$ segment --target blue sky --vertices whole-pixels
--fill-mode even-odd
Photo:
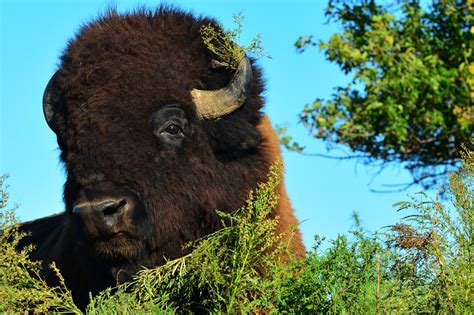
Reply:
[[[48,1],[0,0],[0,101],[1,107],[0,174],[8,172],[11,200],[20,205],[18,215],[23,220],[30,220],[62,211],[62,186],[65,180],[64,172],[59,162],[59,152],[53,132],[49,130],[44,120],[42,110],[42,95],[47,82],[56,69],[60,53],[82,24],[92,19],[114,2],[120,11],[130,10],[144,4],[150,7],[156,6],[159,1]],[[299,35],[312,35],[317,39],[325,39],[338,30],[338,26],[325,24],[324,9],[326,1],[167,1],[195,13],[215,17],[227,27],[233,27],[232,15],[242,10],[245,16],[242,43],[246,43],[258,33],[262,34],[265,49],[273,58],[259,60],[267,81],[266,110],[274,125],[287,125],[290,133],[306,146],[309,152],[326,153],[325,144],[309,138],[304,128],[298,124],[298,114],[305,104],[311,103],[316,97],[329,98],[335,86],[345,84],[348,80],[336,66],[326,61],[317,48],[298,55],[293,45]],[[404,183],[410,179],[406,172],[395,168],[386,170],[369,185],[377,169],[366,167],[355,161],[338,161],[306,156],[284,151],[287,189],[301,224],[305,244],[310,247],[315,233],[334,239],[338,233],[344,233],[352,226],[351,213],[358,211],[366,230],[375,231],[394,222],[408,213],[397,213],[392,206],[395,202],[407,199],[407,195],[420,190],[418,186],[401,193],[382,194],[370,192],[370,188],[379,188],[383,184]]]

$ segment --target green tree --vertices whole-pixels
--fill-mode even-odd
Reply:
[[[434,0],[426,10],[422,7],[419,0],[404,0],[385,2],[370,0],[330,0],[325,13],[329,21],[341,23],[342,31],[332,35],[328,41],[315,42],[311,36],[301,36],[295,45],[300,52],[311,46],[319,46],[328,60],[337,64],[345,74],[353,77],[347,86],[338,86],[330,99],[317,98],[311,105],[306,105],[300,114],[300,120],[313,137],[325,140],[329,148],[339,145],[346,145],[353,153],[350,157],[357,157],[367,164],[381,163],[384,167],[390,163],[399,163],[411,173],[413,181],[405,187],[418,183],[427,188],[446,178],[445,175],[459,165],[461,144],[472,145],[470,141],[474,131],[474,111],[472,105],[474,90],[473,34],[472,15],[474,4],[473,0]],[[282,141],[289,149],[298,150],[303,149],[284,136]]]

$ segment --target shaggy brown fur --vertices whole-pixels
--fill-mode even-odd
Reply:
[[[54,104],[54,128],[67,174],[64,192],[66,213],[24,224],[24,228],[32,232],[30,241],[38,244],[38,249],[31,257],[49,262],[56,261],[78,304],[85,307],[89,290],[93,294],[117,281],[125,281],[143,266],[150,267],[183,255],[182,245],[218,229],[221,223],[214,210],[231,211],[242,206],[249,191],[265,180],[270,165],[281,156],[278,138],[269,121],[260,111],[263,105],[262,91],[264,87],[258,67],[253,63],[253,91],[241,109],[218,120],[199,120],[189,91],[194,88],[213,90],[225,86],[232,77],[233,72],[210,67],[213,56],[203,44],[199,29],[203,25],[216,22],[206,18],[198,18],[174,9],[161,8],[156,11],[140,11],[123,15],[111,12],[82,28],[63,53],[52,97]],[[103,196],[126,197],[128,209],[119,219],[120,233],[103,238],[101,230],[78,218],[72,209],[82,202]],[[273,214],[280,217],[278,231],[290,235],[291,225],[298,225],[282,183],[279,188],[281,199]],[[170,105],[181,124],[182,136],[179,141],[162,137],[160,123]],[[296,257],[302,257],[306,253],[297,229],[289,244]]]
[[[285,235],[283,241],[289,245],[289,250],[298,258],[303,258],[306,252],[302,240],[301,234],[298,227],[299,223],[295,215],[285,188],[283,177],[277,189],[279,197],[279,201],[276,208],[273,213],[276,216],[278,216],[278,224],[276,229],[276,233]],[[272,126],[269,118],[266,115],[258,126],[258,130],[262,136],[262,142],[260,145],[263,156],[265,157],[267,162],[271,164],[282,158],[280,143],[278,135]]]

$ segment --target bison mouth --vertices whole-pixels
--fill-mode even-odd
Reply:
[[[138,241],[138,238],[125,231],[122,231],[118,232],[106,235],[101,235],[90,239],[89,241],[93,246],[97,246],[97,244],[106,244],[107,246],[111,246],[118,243]]]
[[[82,234],[86,245],[100,256],[107,258],[132,258],[137,255],[142,249],[149,231],[147,222],[150,221],[145,210],[137,194],[125,187],[120,187],[109,182],[105,183],[97,184],[89,188],[84,188],[80,191],[72,208],[72,212],[79,226],[79,230]]]
[[[123,259],[135,257],[141,253],[143,249],[143,241],[127,232],[123,231],[111,234],[99,236],[92,239],[88,242],[96,253],[100,256],[108,260],[113,259]]]

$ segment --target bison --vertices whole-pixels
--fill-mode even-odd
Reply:
[[[129,279],[141,268],[156,266],[185,254],[182,245],[219,229],[222,223],[214,209],[229,212],[242,206],[250,190],[266,179],[270,165],[281,158],[279,140],[268,118],[262,113],[264,84],[260,70],[253,60],[245,56],[240,60],[236,70],[213,67],[214,54],[204,45],[200,28],[210,24],[219,27],[215,20],[190,14],[175,8],[161,7],[155,10],[142,9],[129,14],[119,14],[113,9],[83,27],[68,44],[61,57],[59,68],[49,82],[44,93],[43,106],[46,121],[55,134],[67,174],[64,190],[65,212],[25,223],[21,227],[31,234],[25,241],[37,245],[30,258],[46,263],[56,262],[75,301],[82,309],[87,305],[89,293],[95,294],[107,287]],[[279,185],[280,202],[272,214],[279,217],[277,232],[287,232],[298,223],[283,185]],[[298,258],[305,255],[300,233],[296,231],[291,240],[290,249]],[[53,285],[57,279],[45,270],[45,279]]]

